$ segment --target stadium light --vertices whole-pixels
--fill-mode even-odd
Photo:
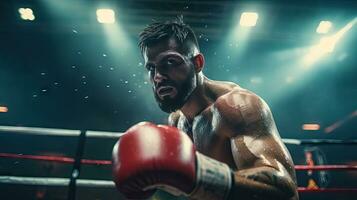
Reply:
[[[18,11],[20,13],[20,17],[24,20],[28,20],[32,21],[36,18],[35,17],[33,13],[33,10],[29,8],[19,8]]]
[[[320,129],[320,125],[318,124],[303,124],[302,127],[303,130],[314,131],[319,130]]]
[[[258,13],[252,12],[243,12],[240,19],[240,25],[246,27],[252,27],[256,25],[259,15],[258,17]]]
[[[3,113],[8,112],[8,108],[5,106],[0,106],[0,112],[5,112]]]
[[[115,22],[115,12],[111,9],[97,9],[96,13],[97,17],[97,21],[100,23],[102,23],[111,24]]]
[[[319,24],[319,25],[316,30],[316,33],[323,34],[325,34],[329,32],[332,26],[332,23],[329,21],[321,21]]]
[[[308,67],[313,63],[325,55],[333,52],[336,45],[345,34],[356,24],[357,24],[357,17],[356,17],[336,33],[330,36],[324,37],[322,37],[317,45],[311,47],[310,51],[304,58],[305,67]]]

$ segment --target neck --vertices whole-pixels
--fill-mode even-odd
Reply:
[[[194,117],[198,115],[210,105],[211,105],[214,100],[207,94],[210,94],[209,89],[207,82],[210,80],[204,76],[202,74],[198,76],[197,86],[190,96],[187,101],[184,105],[180,110],[185,116],[188,121],[191,122],[193,121]]]

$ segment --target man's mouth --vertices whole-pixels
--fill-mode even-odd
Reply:
[[[175,87],[169,86],[159,86],[161,87],[157,88],[156,92],[159,98],[163,100],[166,96],[168,96],[172,98],[176,96],[177,94],[177,89]]]

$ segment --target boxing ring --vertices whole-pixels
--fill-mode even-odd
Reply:
[[[52,177],[34,177],[12,176],[0,176],[0,183],[4,184],[23,185],[56,186],[69,187],[69,196],[74,196],[76,187],[109,188],[115,188],[114,182],[108,180],[78,179],[81,165],[110,166],[112,161],[108,160],[98,160],[82,158],[85,141],[86,138],[104,138],[116,140],[121,137],[124,133],[116,132],[92,131],[69,130],[65,129],[43,128],[28,127],[0,126],[0,134],[36,135],[43,136],[78,137],[78,142],[76,156],[74,157],[24,154],[24,152],[12,153],[0,152],[0,159],[16,159],[40,161],[60,163],[73,165],[72,173],[70,178]],[[282,139],[286,145],[357,145],[357,140],[341,140],[319,139],[302,140],[294,139]],[[304,165],[295,165],[295,171],[357,171],[357,165],[330,165],[316,165],[312,166]],[[315,188],[302,187],[298,186],[298,193],[353,193],[357,194],[357,188],[347,187],[337,187]]]

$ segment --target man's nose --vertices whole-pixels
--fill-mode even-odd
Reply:
[[[167,77],[163,74],[161,74],[163,73],[157,70],[155,70],[154,79],[153,77],[154,82],[158,82],[156,83],[162,82],[162,81],[167,79]]]

